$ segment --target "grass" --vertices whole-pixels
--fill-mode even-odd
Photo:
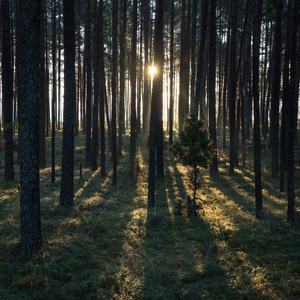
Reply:
[[[57,136],[57,155],[56,182],[51,184],[51,168],[41,169],[41,205],[43,240],[43,247],[32,259],[24,259],[19,252],[19,180],[9,183],[3,181],[4,169],[0,167],[0,299],[300,299],[300,227],[291,227],[286,222],[286,194],[279,191],[279,180],[270,176],[270,152],[263,152],[262,159],[263,195],[265,219],[260,221],[255,218],[253,158],[253,152],[247,151],[246,166],[237,168],[234,175],[229,175],[229,154],[221,149],[219,153],[219,178],[211,179],[206,171],[202,174],[204,186],[197,196],[201,207],[198,217],[189,217],[184,209],[180,217],[175,206],[179,199],[183,202],[193,192],[188,183],[188,175],[186,169],[165,153],[165,178],[157,179],[157,203],[155,211],[147,209],[147,171],[148,153],[144,146],[146,135],[139,136],[138,144],[142,146],[137,159],[142,168],[133,169],[129,167],[128,136],[125,137],[125,152],[118,165],[118,187],[111,187],[112,168],[108,159],[107,176],[102,178],[99,170],[92,172],[84,165],[84,135],[76,136],[75,163],[75,207],[71,209],[59,207],[60,172],[62,135],[60,131]],[[299,216],[299,163],[295,171],[297,216]],[[51,140],[47,140],[48,161],[50,165],[50,146]],[[78,175],[82,164],[82,178]],[[0,161],[5,154],[0,150]],[[19,167],[16,163],[16,175]]]

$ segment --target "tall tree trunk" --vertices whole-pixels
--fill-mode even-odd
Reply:
[[[228,81],[228,76],[229,70],[228,66],[229,62],[230,39],[231,19],[232,11],[230,8],[229,16],[227,34],[227,40],[225,54],[224,70],[225,76],[224,74],[223,94],[223,104],[222,108],[223,116],[223,149],[227,148],[226,147],[226,136],[227,116],[227,100],[226,102],[227,97]]]
[[[99,45],[100,47],[99,40],[99,14],[98,9],[97,0],[94,0],[94,32],[93,36],[94,54],[94,64],[93,62],[94,70],[94,93],[93,116],[93,120],[92,139],[91,166],[91,170],[94,171],[98,169],[97,160],[99,149],[99,141],[98,118],[98,109],[99,87]]]
[[[58,98],[57,119],[58,125],[57,129],[60,130],[61,116],[61,13],[60,6],[59,4],[58,11],[59,15],[58,22],[59,23],[58,26],[58,49]]]
[[[104,62],[104,54],[103,31],[103,0],[100,0],[99,5],[99,69],[100,75],[99,73],[100,79],[99,93],[100,107],[100,130],[101,138],[100,136],[101,142],[101,175],[104,176],[106,175],[105,154],[105,113],[104,109],[105,103],[105,85]]]
[[[289,138],[288,147],[288,169],[287,192],[288,204],[287,221],[293,225],[295,221],[295,206],[294,183],[294,154],[295,134],[296,136],[295,127],[295,115],[293,112],[295,105],[297,92],[296,94],[297,63],[297,59],[296,61],[297,53],[297,38],[298,24],[299,4],[297,0],[294,0],[293,13],[292,29],[291,46],[291,68],[290,87],[290,91],[289,98],[290,96],[289,109],[290,112],[289,117],[289,127],[288,140]]]
[[[196,42],[196,32],[197,18],[197,14],[198,0],[193,0],[192,5],[192,21],[191,40],[191,104],[190,111],[192,114],[192,103],[195,103],[195,74],[196,76],[195,68],[196,70],[195,62]],[[195,110],[193,107],[193,112],[195,115]]]
[[[39,73],[40,78],[39,87],[39,133],[40,131],[39,138],[39,162],[40,168],[46,168],[46,158],[45,135],[45,120],[46,98],[46,85],[45,87],[46,82],[45,61],[45,25],[46,5],[45,0],[41,0],[41,6],[42,10],[41,13],[41,17],[39,37],[40,46],[39,51],[39,64],[40,68]]]
[[[118,54],[117,35],[118,25],[117,27],[118,21],[118,0],[113,0],[112,5],[113,5],[112,12],[112,69],[112,110],[111,133],[111,145],[113,165],[113,181],[112,183],[114,186],[117,185],[117,154],[116,131],[116,113],[117,91],[117,64]]]
[[[149,151],[149,162],[148,195],[148,206],[153,207],[155,206],[155,149],[157,146],[158,138],[156,133],[159,127],[162,126],[162,122],[159,121],[158,115],[158,111],[162,102],[163,92],[163,63],[164,59],[163,44],[163,27],[164,13],[163,9],[164,5],[164,0],[157,0],[156,3],[155,26],[154,43],[154,63],[157,68],[157,71],[153,79],[153,86],[151,106],[150,132]],[[158,175],[162,175],[160,173],[158,170]],[[157,153],[158,151],[161,149],[157,149]]]
[[[144,75],[144,92],[143,113],[143,133],[148,133],[149,131],[150,119],[150,103],[149,82],[149,29],[149,17],[150,11],[149,4],[149,0],[146,0],[142,1],[143,6],[144,22],[144,54],[145,58]]]
[[[120,39],[120,91],[119,96],[120,94],[119,112],[118,145],[118,156],[122,156],[121,155],[123,144],[123,140],[122,138],[124,130],[124,109],[125,87],[125,60],[126,38],[127,16],[127,1],[129,0],[121,0],[121,19],[122,17],[120,32],[121,30]]]
[[[288,122],[289,118],[288,114],[289,94],[289,84],[290,62],[290,44],[291,30],[292,12],[293,0],[288,0],[288,8],[286,22],[286,34],[285,49],[283,71],[283,92],[282,103],[281,126],[281,135],[280,140],[281,138],[280,149],[281,149],[280,154],[280,191],[284,191],[284,174],[287,169],[287,164],[288,156],[287,158],[288,140]]]
[[[52,140],[51,163],[51,182],[54,183],[55,181],[55,133],[56,111],[56,99],[57,95],[56,86],[57,85],[56,78],[56,0],[53,0],[52,24],[52,58],[53,74],[53,78],[52,99]]]
[[[63,143],[62,164],[61,189],[60,196],[60,204],[64,206],[74,206],[74,130],[75,108],[76,91],[75,72],[75,21],[74,0],[63,0],[64,7],[63,10],[64,32],[64,79],[65,83],[64,110]]]
[[[273,48],[272,75],[272,82],[271,105],[270,136],[272,151],[272,159],[271,164],[272,176],[275,177],[278,175],[279,169],[279,153],[278,149],[279,131],[279,96],[280,92],[281,70],[281,36],[282,20],[283,0],[277,0],[276,25],[275,32],[275,36]]]
[[[80,111],[81,93],[81,43],[80,20],[80,13],[81,9],[80,0],[78,0],[77,3],[77,17],[76,15],[77,23],[77,90],[76,99],[75,118],[75,136],[78,136],[79,130],[79,115]]]
[[[132,29],[132,33],[131,56],[131,78],[130,76],[131,82],[131,116],[130,121],[131,119],[130,129],[131,127],[130,136],[130,165],[133,167],[136,150],[136,54],[137,32],[137,0],[133,0],[133,16],[132,20],[133,24]]]
[[[20,26],[19,37],[21,42],[20,47],[19,82],[19,99],[20,143],[22,146],[20,150],[20,206],[21,228],[21,249],[24,256],[30,257],[42,247],[41,221],[40,218],[40,198],[39,175],[39,83],[39,60],[35,59],[39,56],[39,41],[40,19],[36,17],[39,16],[41,9],[39,0],[18,0],[17,4],[19,8],[19,20]]]
[[[199,103],[200,105],[200,118],[204,120],[203,108],[203,106],[201,110],[201,98],[200,100],[201,89],[203,69],[204,59],[204,52],[206,36],[206,32],[208,13],[208,0],[202,0],[201,21],[201,30],[200,43],[198,55],[197,71],[196,86],[196,93],[193,101],[193,99],[192,98],[191,109],[191,114],[195,114],[197,117],[198,115]]]
[[[259,105],[259,56],[260,44],[261,20],[262,0],[254,0],[253,7],[253,71],[253,88],[254,110],[254,160],[255,182],[255,188],[256,210],[256,217],[260,219],[263,215],[262,191],[261,174],[261,160],[260,137],[260,128]]]
[[[190,26],[189,24],[190,18],[190,0],[188,0],[187,18],[186,15],[186,1],[182,0],[182,6],[181,29],[181,41],[180,64],[180,80],[179,103],[179,108],[178,106],[179,114],[179,131],[183,129],[184,120],[188,112],[189,90],[189,62],[190,40],[189,36],[190,32],[189,30]]]
[[[229,109],[230,131],[230,173],[234,173],[234,167],[237,166],[238,161],[237,160],[237,156],[236,133],[236,119],[235,115],[236,105],[236,45],[237,23],[237,0],[232,0],[231,5],[232,12],[231,15],[231,28],[230,51],[230,71],[229,94]]]
[[[169,121],[169,146],[173,145],[173,125],[174,105],[174,95],[173,91],[174,85],[174,0],[171,0],[171,14],[170,19],[171,17],[170,30],[170,100]],[[170,147],[168,148],[171,149]]]
[[[2,93],[4,110],[4,127],[5,149],[5,180],[10,181],[14,180],[14,169],[13,146],[13,125],[12,121],[13,111],[13,74],[12,65],[11,46],[10,23],[9,0],[1,0],[2,26],[2,85],[3,89]]]
[[[216,87],[216,0],[210,0],[210,30],[209,43],[210,41],[209,48],[209,129],[210,137],[217,146],[216,125],[216,97],[215,93]],[[218,168],[217,151],[213,158],[212,163],[210,166],[210,174],[212,178],[218,175]]]
[[[92,82],[91,53],[91,0],[87,0],[85,3],[85,25],[84,50],[86,66],[86,126],[85,130],[86,134],[86,156],[85,158],[87,166],[91,164],[91,109],[92,87]]]

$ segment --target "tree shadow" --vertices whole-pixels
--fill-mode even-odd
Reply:
[[[143,299],[200,299],[205,298],[212,299],[216,299],[232,297],[235,299],[241,298],[240,292],[232,290],[229,285],[225,267],[223,266],[219,256],[219,246],[216,234],[211,229],[203,217],[193,217],[189,218],[185,215],[181,216],[176,215],[176,199],[182,197],[186,198],[187,194],[186,189],[176,165],[172,159],[167,158],[165,162],[165,177],[156,181],[156,193],[157,197],[156,210],[148,209],[147,218],[145,244],[145,271]]]

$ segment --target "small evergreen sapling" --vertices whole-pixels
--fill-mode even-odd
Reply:
[[[197,120],[196,115],[192,115],[187,117],[185,121],[183,130],[179,135],[179,141],[175,142],[172,147],[172,152],[176,159],[191,170],[191,178],[190,176],[191,183],[194,189],[193,203],[192,208],[192,215],[195,216],[196,214],[196,194],[197,190],[200,186],[199,177],[200,169],[206,169],[209,167],[216,152],[215,145],[210,138],[208,130],[203,120]]]

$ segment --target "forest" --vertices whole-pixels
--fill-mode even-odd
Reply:
[[[300,299],[300,184],[299,106],[300,50],[300,4],[297,0],[1,0],[0,21],[0,299]]]

